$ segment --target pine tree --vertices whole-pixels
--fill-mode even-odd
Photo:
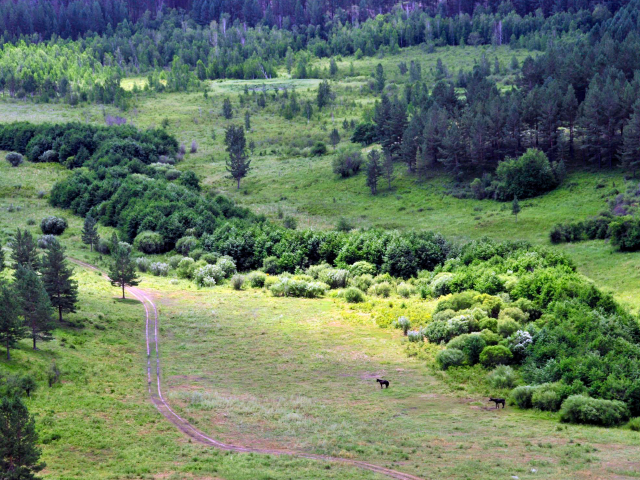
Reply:
[[[512,202],[512,213],[515,217],[515,221],[517,222],[517,217],[521,210],[521,209],[517,196],[514,195],[514,198]]]
[[[443,139],[439,150],[443,163],[448,170],[456,175],[460,171],[466,163],[466,148],[463,137],[457,124],[453,122],[447,131]]]
[[[35,421],[20,398],[13,396],[4,396],[0,403],[0,470],[3,480],[33,480],[37,478],[34,474],[44,469],[46,465],[44,462],[39,462],[41,451],[37,448],[38,438],[35,427]]]
[[[338,73],[338,69],[337,64],[334,58],[332,57],[330,61],[329,74],[333,77]]]
[[[382,93],[384,89],[386,80],[385,77],[383,66],[379,63],[376,67],[374,75],[374,90],[379,93]]]
[[[387,181],[388,185],[388,189],[391,190],[391,183],[395,177],[394,176],[394,164],[393,159],[391,155],[385,152],[383,155],[384,157],[382,168],[384,177]]]
[[[139,279],[137,278],[135,265],[130,255],[130,250],[126,245],[118,244],[112,253],[112,262],[109,269],[108,275],[113,286],[117,286],[122,288],[122,298],[125,299],[125,288],[128,286],[135,286],[139,284]]]
[[[230,99],[226,97],[223,101],[223,106],[222,113],[224,118],[228,120],[232,119],[233,115],[233,111]]]
[[[325,80],[319,84],[317,95],[317,100],[316,98],[318,109],[321,110],[324,106],[328,105],[331,99],[331,88],[329,82]]]
[[[33,349],[36,350],[37,346],[37,340],[48,341],[52,339],[51,333],[54,327],[52,319],[52,306],[50,300],[41,280],[33,270],[23,267],[19,267],[16,273],[15,290],[19,300],[20,308],[24,321],[30,333],[29,334],[33,342]]]
[[[403,137],[407,124],[406,107],[399,99],[395,99],[391,105],[390,115],[384,126],[384,132],[381,141],[384,150],[390,153],[395,157],[399,155]]]
[[[244,131],[242,126],[235,126],[231,125],[225,129],[225,141],[226,149],[229,155],[226,164],[226,170],[230,173],[231,177],[237,181],[237,187],[239,190],[241,179],[245,177],[249,171],[251,161],[246,154],[246,141]]]
[[[21,339],[27,337],[27,328],[20,316],[20,310],[15,293],[7,284],[0,280],[0,344],[6,348],[7,360],[10,360],[10,349]]]
[[[623,139],[623,164],[624,168],[633,172],[633,176],[635,177],[636,171],[640,165],[640,100],[634,106],[634,112],[631,116],[624,130]]]
[[[382,175],[382,167],[380,164],[380,152],[374,149],[369,152],[368,157],[367,170],[367,174],[366,185],[370,188],[372,195],[376,195],[377,191],[378,178]]]
[[[334,149],[335,150],[337,145],[340,141],[341,140],[340,135],[337,129],[335,127],[331,132],[329,138],[330,142]]]
[[[13,267],[16,271],[20,267],[37,270],[39,263],[36,244],[30,232],[26,230],[24,231],[17,229],[16,235],[11,242],[12,252]]]
[[[97,222],[91,215],[87,215],[84,221],[84,225],[82,231],[82,239],[83,243],[90,245],[90,251],[93,251],[93,247],[97,245],[100,238],[98,232],[97,226]]]
[[[562,111],[563,119],[569,130],[569,154],[573,159],[574,153],[574,144],[575,126],[578,116],[578,103],[573,85],[570,84],[562,101]]]
[[[62,316],[63,312],[75,312],[75,306],[77,302],[78,290],[78,282],[72,279],[73,271],[66,261],[64,253],[65,249],[59,242],[55,241],[48,246],[42,261],[42,281],[51,301],[53,307],[57,309],[59,314],[59,321],[62,322],[63,318]]]

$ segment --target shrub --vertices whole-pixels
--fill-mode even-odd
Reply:
[[[68,226],[66,219],[59,217],[53,216],[49,216],[44,218],[41,222],[40,227],[43,234],[60,235],[65,231]]]
[[[185,278],[189,279],[192,278],[195,267],[195,262],[193,258],[187,257],[182,257],[177,266],[177,274],[179,278]]]
[[[361,167],[363,162],[360,150],[354,149],[343,149],[338,152],[332,163],[333,172],[338,175],[344,178],[347,178],[357,174]]]
[[[350,287],[345,289],[343,294],[345,300],[349,303],[362,303],[365,299],[364,293],[359,289],[355,287]]]
[[[167,261],[167,262],[171,268],[176,269],[177,269],[180,262],[185,257],[181,255],[175,255],[170,257]]]
[[[179,179],[181,176],[182,172],[178,170],[174,169],[171,169],[167,171],[166,170],[165,177],[168,181],[173,181]]]
[[[497,329],[498,333],[504,337],[507,337],[518,331],[520,329],[520,325],[516,321],[509,317],[504,317],[499,319],[497,323]]]
[[[317,141],[312,147],[310,151],[311,156],[321,156],[325,154],[326,154],[327,150],[325,142]]]
[[[399,295],[404,298],[408,298],[415,293],[415,291],[414,287],[408,284],[403,282],[404,283],[400,283],[397,287],[396,290],[398,294]]]
[[[148,271],[151,263],[149,259],[145,257],[139,257],[135,259],[136,266],[139,271],[144,273]]]
[[[528,149],[522,156],[516,159],[508,159],[500,163],[496,170],[497,183],[495,190],[497,198],[504,200],[511,200],[516,196],[520,199],[530,198],[544,193],[554,189],[558,186],[559,182],[547,157],[543,152],[535,149]]]
[[[234,289],[237,290],[241,290],[243,286],[245,281],[245,277],[243,275],[237,274],[231,278],[231,283]]]
[[[248,280],[250,284],[253,288],[260,288],[264,287],[267,276],[262,272],[253,272],[248,276]]]
[[[327,268],[320,271],[318,275],[318,279],[322,282],[326,283],[329,287],[333,289],[346,287],[349,276],[348,270],[340,269]]]
[[[365,274],[354,277],[350,277],[349,284],[363,291],[367,291],[373,283],[373,277],[369,274]]]
[[[442,370],[446,370],[451,367],[459,366],[463,365],[465,359],[465,355],[462,351],[455,349],[446,349],[439,352],[436,356],[436,361]]]
[[[502,345],[497,345],[493,346],[488,346],[484,348],[480,355],[479,359],[482,364],[487,367],[493,367],[502,364],[510,363],[509,362],[512,358],[512,354],[510,350],[506,347]]]
[[[110,241],[106,239],[100,238],[96,246],[96,250],[98,253],[105,254],[110,254],[111,247],[110,242]]]
[[[390,283],[385,281],[385,282],[378,283],[373,285],[368,289],[368,294],[378,296],[380,297],[387,298],[391,295],[392,287]]]
[[[216,265],[211,265],[207,264],[203,266],[198,268],[193,275],[193,278],[196,284],[200,287],[212,287],[221,282],[225,277],[224,272],[220,266]],[[179,273],[181,268],[182,262],[179,267]]]
[[[523,312],[520,308],[512,306],[504,308],[500,311],[498,319],[506,318],[504,317],[510,318],[521,324],[526,323],[529,317],[529,315]]]
[[[422,331],[418,330],[411,330],[407,332],[408,341],[413,342],[419,342],[423,341],[424,337]]]
[[[544,384],[535,387],[531,400],[532,407],[545,411],[558,411],[562,403],[562,399],[557,384]]]
[[[150,264],[149,271],[155,276],[167,276],[169,271],[169,265],[166,263],[159,262],[155,262]]]
[[[39,238],[37,242],[38,247],[42,249],[46,249],[47,248],[54,243],[58,241],[56,237],[53,235],[47,234],[49,235],[44,235]]]
[[[236,264],[232,257],[228,256],[221,256],[216,263],[216,264],[221,270],[223,272],[224,278],[228,278],[237,273]]]
[[[196,248],[198,244],[198,240],[193,236],[186,236],[181,238],[176,242],[175,249],[176,251],[184,256],[188,256],[190,252]]]
[[[278,262],[278,258],[274,256],[270,256],[263,259],[263,271],[268,274],[275,275],[273,274],[278,274],[280,270]]]
[[[273,284],[270,288],[270,290],[274,296],[285,296],[311,298],[316,298],[325,294],[328,287],[327,285],[321,282],[309,282],[302,280],[298,280],[287,277],[281,277],[277,283]]]
[[[377,272],[377,267],[373,264],[366,261],[358,261],[347,268],[352,276],[369,275],[373,277]]]
[[[628,424],[629,428],[633,431],[640,432],[640,417],[636,417],[636,418],[631,419]]]
[[[535,391],[535,387],[529,386],[518,386],[512,390],[510,396],[514,403],[519,407],[523,409],[527,409],[532,407],[532,396]]]
[[[209,253],[205,253],[199,258],[204,261],[208,264],[216,264],[220,256],[218,253],[212,252],[207,252]]]
[[[483,329],[480,333],[480,334],[485,341],[486,345],[494,345],[498,344],[501,340],[500,336],[494,332],[488,329]]]
[[[505,388],[512,389],[515,385],[517,381],[517,373],[512,367],[504,365],[498,365],[493,371],[489,373],[487,377],[489,385],[493,388]]]
[[[284,218],[283,223],[284,228],[286,228],[292,230],[296,230],[297,228],[298,222],[296,218],[292,216],[288,216]]]
[[[479,327],[481,330],[485,330],[485,329],[495,333],[499,332],[498,331],[498,320],[494,318],[492,318],[486,317],[488,318],[484,318],[479,321]]]
[[[399,317],[396,323],[397,328],[403,329],[402,330],[404,335],[407,335],[407,333],[410,327],[411,327],[411,323],[409,319],[405,316],[400,316],[402,317]]]
[[[23,163],[24,159],[23,155],[19,153],[15,152],[11,152],[6,154],[5,158],[9,163],[12,167],[17,167],[21,164]]]
[[[629,417],[629,412],[625,402],[590,398],[582,395],[572,395],[565,400],[562,404],[560,412],[560,417],[561,421],[569,423],[578,423],[599,425],[606,426],[614,426],[625,422]]]
[[[147,254],[154,254],[161,253],[164,249],[164,241],[163,237],[159,233],[151,231],[144,231],[138,234],[134,240],[133,245],[137,250]]]
[[[451,348],[460,350],[465,353],[467,364],[472,365],[478,363],[480,355],[483,350],[486,346],[486,343],[480,334],[475,333],[473,334],[463,334],[456,337],[449,341],[447,348]]]

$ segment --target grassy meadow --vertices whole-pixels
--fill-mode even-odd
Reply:
[[[571,479],[638,478],[640,434],[623,428],[608,429],[558,424],[557,415],[513,408],[496,411],[487,402],[487,388],[470,377],[449,378],[431,368],[434,351],[410,358],[401,332],[377,327],[366,310],[352,309],[334,297],[316,300],[271,297],[266,291],[246,288],[238,293],[227,286],[199,290],[189,281],[143,275],[141,285],[159,305],[163,379],[169,403],[204,432],[223,441],[266,447],[289,448],[369,461],[427,478],[526,478]],[[496,56],[505,70],[500,83],[506,89],[514,81],[507,69],[514,54],[521,63],[529,51],[487,47],[438,48],[433,54],[416,47],[382,58],[338,58],[339,75],[332,85],[337,101],[308,121],[301,116],[289,121],[278,114],[282,104],[273,98],[295,89],[301,102],[315,98],[318,80],[292,80],[284,69],[275,80],[207,82],[207,93],[137,94],[135,106],[123,114],[110,107],[0,102],[1,121],[61,122],[76,121],[103,124],[105,114],[120,115],[138,127],[159,127],[166,118],[167,130],[187,146],[187,155],[177,168],[194,170],[201,179],[204,193],[222,193],[277,222],[283,216],[296,216],[300,227],[331,229],[343,217],[356,227],[433,230],[463,241],[484,236],[546,244],[553,224],[594,215],[605,207],[604,192],[624,181],[621,171],[572,172],[562,187],[542,197],[521,202],[522,210],[516,222],[509,204],[456,198],[447,194],[454,180],[440,174],[419,182],[398,165],[391,190],[383,183],[377,196],[370,196],[363,174],[340,180],[332,172],[333,148],[322,158],[303,155],[315,141],[327,142],[330,130],[338,127],[345,148],[352,132],[343,130],[342,123],[369,114],[376,97],[364,87],[378,62],[384,66],[389,91],[400,93],[408,75],[400,76],[398,62],[421,61],[423,77],[432,84],[438,57],[454,76],[460,68],[471,69],[484,52],[491,64]],[[76,266],[81,306],[41,349],[34,353],[25,339],[9,361],[0,360],[0,372],[33,372],[40,386],[28,405],[35,414],[47,468],[43,476],[48,479],[320,479],[380,479],[377,475],[348,467],[300,459],[224,453],[192,443],[156,411],[146,392],[143,308],[136,300],[118,300],[118,290],[94,273]],[[13,169],[4,160],[0,164],[0,244],[19,226],[39,235],[39,221],[49,213],[67,217],[70,227],[61,237],[71,256],[103,266],[105,260],[80,243],[81,218],[48,206],[47,195],[53,184],[70,173],[60,166],[27,163]],[[573,258],[581,271],[635,310],[640,309],[640,253],[622,254],[603,241],[553,246]],[[251,113],[252,170],[238,191],[225,172],[224,127],[243,123],[246,110]],[[62,385],[47,388],[44,371],[55,361],[62,372]],[[233,102],[234,118],[226,121],[220,113],[225,96]],[[265,109],[258,108],[251,92],[265,90],[269,98]],[[390,378],[392,388],[380,391],[375,378]],[[144,86],[145,78],[125,79],[126,87]],[[103,238],[111,234],[109,228],[100,227]],[[191,142],[196,141],[197,151],[189,154]]]

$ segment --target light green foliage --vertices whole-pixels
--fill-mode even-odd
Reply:
[[[490,386],[494,388],[508,389],[512,389],[517,382],[518,376],[516,372],[512,367],[504,365],[499,365],[492,371],[487,375],[487,380]]]

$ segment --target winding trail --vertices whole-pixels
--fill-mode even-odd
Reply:
[[[191,424],[172,409],[163,396],[161,385],[161,369],[159,349],[160,342],[159,333],[159,317],[157,307],[153,300],[145,291],[135,287],[129,287],[125,290],[140,301],[145,311],[145,330],[147,357],[147,372],[148,390],[152,401],[162,415],[182,432],[199,443],[223,450],[244,453],[253,453],[271,455],[286,455],[294,457],[337,463],[362,468],[398,480],[423,480],[422,478],[363,461],[310,453],[285,449],[271,449],[240,446],[221,442],[208,436]],[[100,272],[104,278],[108,280],[107,275],[95,266],[73,258],[68,258],[71,262],[91,270]],[[151,367],[155,356],[155,368]]]

